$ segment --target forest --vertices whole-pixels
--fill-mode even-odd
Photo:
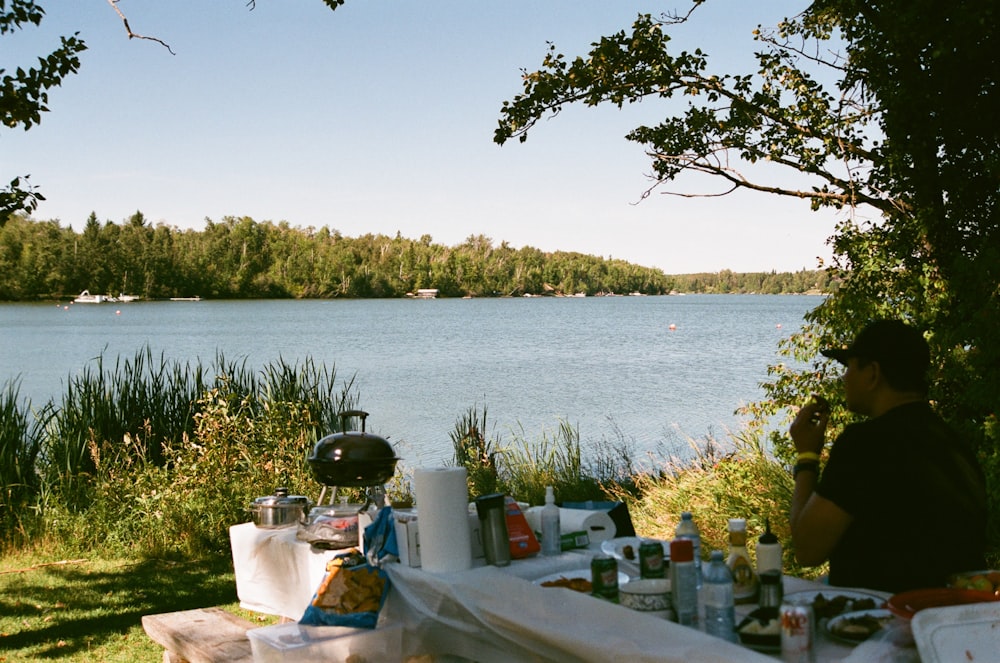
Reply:
[[[114,296],[124,293],[148,299],[194,296],[217,299],[286,298],[396,298],[424,289],[437,289],[440,297],[475,297],[639,294],[700,293],[825,293],[834,289],[829,274],[824,270],[738,274],[731,271],[670,276],[660,269],[640,266],[622,260],[562,251],[547,252],[528,246],[517,248],[481,235],[471,235],[458,246],[443,246],[426,234],[417,239],[371,233],[352,238],[326,227],[292,227],[286,222],[258,222],[248,217],[225,217],[217,222],[207,219],[204,230],[180,229],[163,223],[151,224],[139,211],[120,224],[100,221],[91,213],[81,233],[55,220],[40,221],[14,213],[0,229],[0,301],[52,300],[74,296],[83,291]]]

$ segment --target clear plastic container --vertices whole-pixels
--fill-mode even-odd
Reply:
[[[334,549],[353,547],[359,545],[359,511],[362,505],[358,504],[341,504],[335,505],[314,506],[310,511],[304,522],[300,523],[296,536],[300,540],[308,542],[319,547]]]
[[[378,661],[402,661],[402,627],[398,624],[385,626],[373,629],[332,626],[308,626],[295,623],[268,626],[247,631],[254,663],[301,663],[305,661],[336,661],[355,660]]]

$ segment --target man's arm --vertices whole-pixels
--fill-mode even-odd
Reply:
[[[832,550],[852,521],[852,516],[832,502],[815,493],[819,470],[818,460],[825,443],[825,432],[829,416],[829,405],[822,399],[817,397],[800,410],[790,428],[790,433],[798,453],[818,459],[813,462],[800,463],[796,474],[790,514],[790,524],[796,559],[801,565],[812,566],[821,564],[828,559]]]
[[[797,474],[792,500],[790,519],[793,545],[797,562],[805,566],[816,566],[826,561],[834,547],[852,521],[852,516],[831,501],[815,493],[818,471],[802,470]]]

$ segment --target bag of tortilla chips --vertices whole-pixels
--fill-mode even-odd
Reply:
[[[374,628],[389,585],[386,575],[382,570],[369,564],[363,555],[356,548],[331,559],[327,564],[324,577],[299,623],[309,625],[323,625]]]

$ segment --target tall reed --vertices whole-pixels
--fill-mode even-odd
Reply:
[[[455,464],[467,469],[470,495],[473,499],[477,497],[497,492],[499,484],[496,443],[487,433],[487,407],[483,407],[481,413],[475,405],[469,409],[457,422],[450,436],[453,446]]]
[[[221,550],[228,526],[248,519],[247,507],[251,498],[272,492],[278,484],[309,491],[315,486],[304,459],[318,438],[340,429],[339,412],[357,407],[353,378],[338,385],[335,369],[317,365],[310,359],[293,364],[280,359],[256,371],[249,368],[245,359],[231,361],[219,352],[211,367],[156,358],[148,347],[109,366],[102,354],[69,381],[59,407],[50,402],[32,415],[17,400],[17,383],[11,383],[0,397],[0,485],[2,496],[0,543],[13,541],[13,530],[29,531],[26,514],[36,514],[34,533],[60,539],[84,548],[94,545],[162,551]]]
[[[106,371],[103,353],[79,375],[70,378],[61,406],[55,409],[47,430],[45,456],[48,479],[54,485],[62,485],[61,493],[73,508],[85,504],[88,497],[86,480],[97,471],[95,449],[103,445],[103,462],[131,463],[133,454],[141,453],[146,460],[161,466],[165,461],[165,445],[179,441],[193,430],[193,408],[199,394],[205,387],[202,366],[167,361],[162,353],[157,360],[148,346],[129,359],[116,358],[113,368]],[[126,437],[139,440],[140,444],[125,444]]]
[[[612,484],[620,491],[628,492],[632,484],[631,475],[633,471],[630,443],[624,439],[610,441],[603,438],[589,443],[585,453],[579,430],[563,420],[554,434],[543,431],[540,438],[530,438],[522,428],[514,431],[510,442],[506,442],[494,431],[489,431],[485,406],[481,409],[472,406],[457,422],[451,436],[453,444],[455,464],[466,468],[469,474],[470,495],[474,497],[493,492],[502,492],[532,504],[544,503],[545,487],[550,485],[554,487],[560,501],[607,500],[610,494],[609,488]]]
[[[30,402],[24,402],[23,410],[19,401],[19,378],[5,383],[3,390],[0,394],[0,531],[6,532],[8,543],[16,544],[28,537],[36,529],[38,522],[38,501],[41,494],[41,478],[36,470],[38,459],[42,449],[42,427],[49,414],[48,405],[36,414],[36,418],[30,418],[26,413],[30,408]]]

